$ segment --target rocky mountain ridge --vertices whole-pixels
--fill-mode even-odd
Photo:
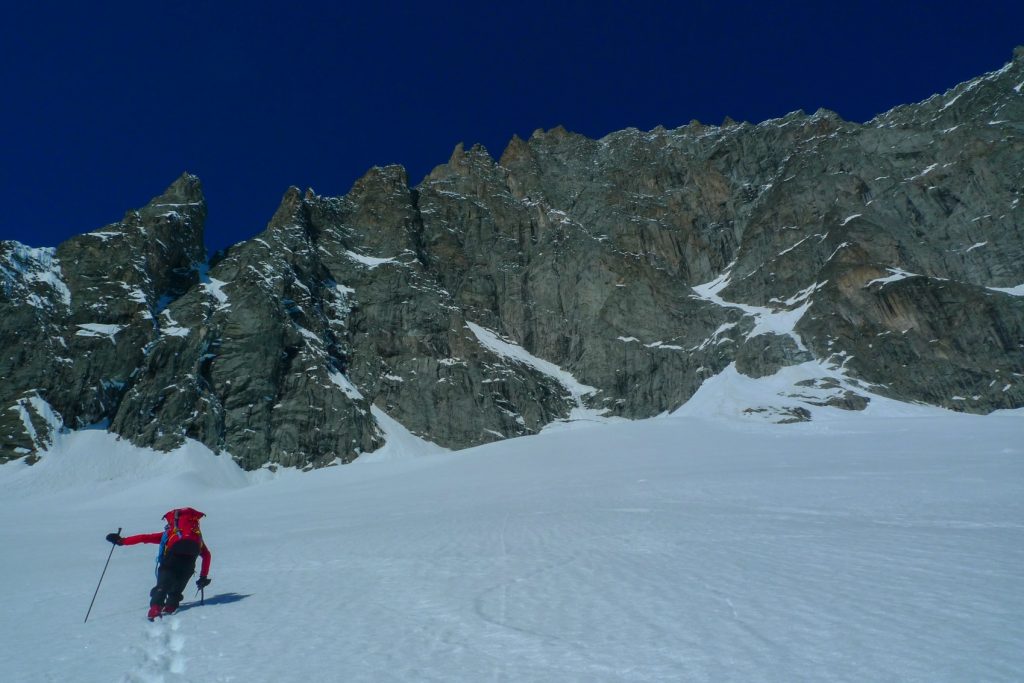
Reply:
[[[306,467],[349,461],[382,445],[379,410],[419,435],[452,449],[535,432],[554,421],[590,413],[639,419],[675,409],[730,363],[749,377],[769,376],[785,366],[803,365],[811,374],[775,405],[750,407],[751,414],[782,421],[811,419],[819,404],[861,409],[873,393],[976,413],[1024,406],[1024,51],[1018,47],[1010,64],[920,103],[901,106],[865,124],[848,123],[831,112],[795,113],[759,124],[688,125],[674,130],[624,130],[595,141],[559,128],[512,140],[497,161],[481,146],[462,147],[414,188],[398,165],[372,169],[342,198],[290,188],[264,231],[207,262],[202,238],[206,208],[198,178],[185,174],[149,204],[115,223],[47,250],[0,242],[0,460],[32,456],[51,441],[53,430],[103,426],[141,445],[170,450],[188,437],[230,454],[250,470],[270,463]]]

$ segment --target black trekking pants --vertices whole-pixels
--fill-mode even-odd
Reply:
[[[160,563],[157,573],[157,583],[151,591],[151,605],[177,607],[183,599],[183,594],[188,582],[195,570],[196,555],[180,554],[168,554]]]

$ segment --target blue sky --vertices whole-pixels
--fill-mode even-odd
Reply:
[[[371,165],[405,164],[413,184],[448,157],[456,142],[481,143],[497,157],[512,136],[559,125],[595,138],[626,127],[680,126],[693,119],[719,124],[725,116],[755,122],[799,109],[830,108],[848,120],[863,121],[897,104],[919,100],[1008,62],[1014,46],[1024,42],[1024,3],[978,1],[967,3],[819,3],[605,2],[378,4],[282,3],[34,3],[8,8],[0,28],[0,124],[6,137],[0,171],[0,237],[45,247],[111,222],[158,194],[184,170],[200,176],[208,199],[207,244],[213,250],[252,236],[262,229],[288,186],[312,187],[321,194],[342,195]]]

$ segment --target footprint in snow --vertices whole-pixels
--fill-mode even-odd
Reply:
[[[146,640],[137,647],[139,664],[122,678],[123,683],[182,683],[186,680],[183,676],[186,668],[186,659],[183,653],[186,641],[185,637],[180,631],[180,620],[176,617],[169,617],[148,625],[146,629]]]

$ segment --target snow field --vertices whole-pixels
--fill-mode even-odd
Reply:
[[[68,435],[33,468],[17,462],[0,467],[0,547],[0,585],[5,586],[0,649],[8,680],[27,681],[794,681],[1012,681],[1024,678],[1024,430],[1020,411],[981,417],[912,408],[897,418],[836,414],[816,424],[769,425],[676,415],[635,423],[576,425],[466,451],[418,456],[411,440],[393,439],[401,451],[367,456],[351,465],[312,472],[244,473],[195,444],[167,457],[140,451],[97,431]],[[116,548],[88,624],[81,622],[110,548],[102,536],[122,525],[126,534],[157,531],[163,511],[188,504],[208,513],[203,527],[214,556],[207,603],[151,625],[144,620],[156,546]]]

